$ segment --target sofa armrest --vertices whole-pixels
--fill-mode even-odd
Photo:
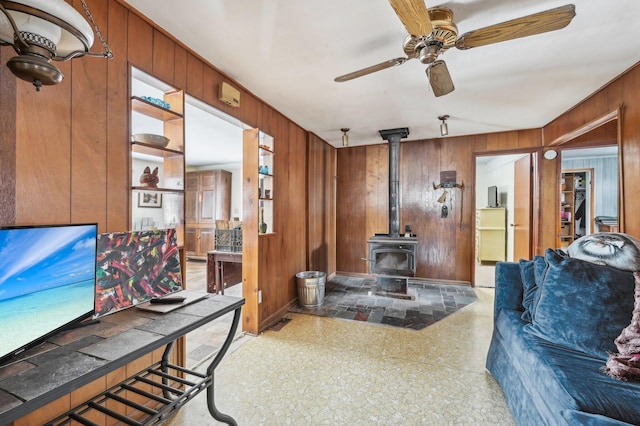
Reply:
[[[504,308],[519,311],[523,311],[522,303],[523,295],[523,284],[519,264],[515,262],[497,262],[495,270],[495,289],[494,312],[494,321],[499,311]]]

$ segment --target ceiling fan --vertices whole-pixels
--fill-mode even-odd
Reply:
[[[417,58],[423,63],[428,65],[426,73],[434,94],[437,97],[448,94],[454,90],[454,85],[450,74],[444,61],[437,57],[453,46],[463,50],[560,29],[568,25],[575,15],[575,6],[571,4],[529,15],[468,32],[458,37],[457,27],[453,20],[453,13],[449,8],[440,6],[427,9],[423,0],[388,0],[409,34],[403,42],[403,48],[407,57],[399,57],[334,78],[336,82],[344,82],[388,68],[404,64],[408,60]]]

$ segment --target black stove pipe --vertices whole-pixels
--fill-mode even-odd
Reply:
[[[409,128],[396,128],[396,129],[379,130],[381,137],[389,142],[389,236],[395,238],[399,237],[400,224],[399,211],[399,162],[400,140],[409,136]]]

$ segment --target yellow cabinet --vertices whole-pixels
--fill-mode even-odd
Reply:
[[[486,261],[506,261],[506,209],[502,207],[497,208],[484,208],[476,210],[476,247],[477,259],[479,262]]]

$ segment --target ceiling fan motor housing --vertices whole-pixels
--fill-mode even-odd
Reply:
[[[457,27],[453,22],[453,12],[449,9],[445,7],[437,7],[428,9],[429,16],[433,27],[432,33],[425,36],[415,37],[410,35],[404,40],[403,48],[406,55],[411,58],[419,58],[420,61],[425,64],[434,62],[439,55],[455,45],[457,39],[458,31]]]

